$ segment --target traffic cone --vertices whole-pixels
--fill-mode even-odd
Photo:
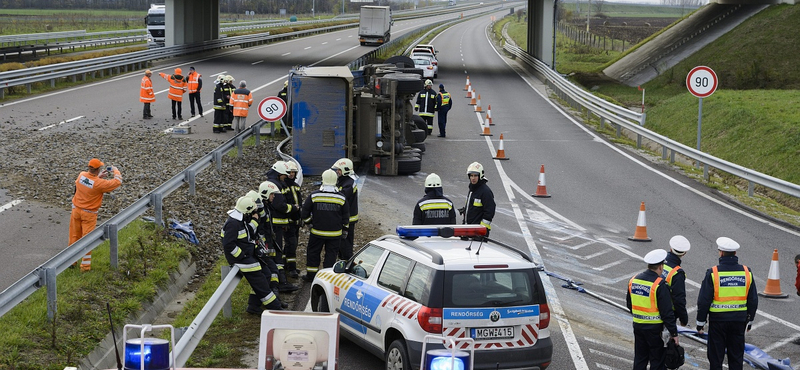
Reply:
[[[504,145],[504,140],[503,135],[501,132],[500,139],[499,148],[494,159],[501,160],[509,160],[510,158],[505,156]],[[489,124],[485,125],[488,126],[488,125]]]
[[[765,287],[764,291],[758,293],[758,295],[763,297],[770,298],[786,298],[789,296],[781,292],[779,273],[778,255],[778,250],[774,249],[770,266],[767,283]]]
[[[476,98],[476,93],[473,89],[471,96],[471,100],[469,104],[470,105],[474,106],[477,105]]]
[[[535,197],[539,197],[548,198],[552,196],[547,193],[546,187],[545,174],[544,164],[542,164],[540,168],[539,179],[538,177],[536,192],[531,196]]]
[[[491,105],[488,105],[487,111],[486,114],[486,121],[488,121],[489,125],[495,125],[492,123],[491,110]]]
[[[466,78],[466,82],[465,86],[464,91],[468,91],[470,86],[470,82],[468,74]]]
[[[641,202],[640,210],[638,216],[636,228],[634,236],[628,237],[629,240],[636,241],[650,242],[652,239],[647,236],[646,225],[645,206],[645,202]]]
[[[483,112],[481,105],[481,99],[480,95],[478,95],[477,102],[475,108],[475,112]]]
[[[483,132],[479,135],[484,136],[494,136],[490,133],[490,129],[488,124],[486,124],[482,123],[483,128]]]
[[[467,93],[466,94],[466,98],[473,98],[473,90],[471,86],[472,85],[468,85]]]

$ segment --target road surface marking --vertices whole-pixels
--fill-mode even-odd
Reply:
[[[9,202],[4,205],[0,206],[0,212],[10,209],[14,206],[15,206],[21,203],[24,200],[14,200],[10,202]]]
[[[56,124],[52,124],[38,129],[36,130],[41,131],[58,126],[62,124],[68,123],[84,117],[85,116],[80,116],[72,118],[71,119],[60,122]]]

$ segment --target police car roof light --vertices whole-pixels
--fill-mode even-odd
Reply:
[[[454,236],[459,237],[463,236],[468,237],[484,236],[488,233],[486,227],[478,225],[417,225],[413,226],[397,226],[396,231],[397,235],[401,237],[425,237],[438,236],[447,238]]]

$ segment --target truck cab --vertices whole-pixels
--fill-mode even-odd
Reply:
[[[145,19],[146,28],[148,36],[148,48],[164,47],[166,39],[165,34],[165,12],[166,6],[163,4],[151,4],[151,6],[148,10],[148,13]]]

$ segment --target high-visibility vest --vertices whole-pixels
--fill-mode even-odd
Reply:
[[[196,72],[191,72],[188,77],[188,93],[195,93],[198,91],[200,74],[195,71]]]
[[[663,278],[659,277],[653,282],[634,278],[629,281],[629,289],[631,300],[631,306],[634,323],[645,324],[656,324],[663,323],[657,304],[656,295],[657,289]]]
[[[663,267],[663,271],[662,276],[669,286],[672,286],[672,280],[675,275],[680,271],[681,267],[682,266],[675,266],[674,268],[664,263]]]
[[[747,297],[752,280],[752,275],[747,267],[743,265],[743,270],[735,271],[719,271],[717,266],[712,267],[712,276],[714,287],[714,298],[709,310],[711,312],[722,312],[745,311],[747,308]]]
[[[155,102],[155,94],[153,90],[152,83],[150,77],[144,76],[141,81],[140,98],[140,102],[145,103],[151,103]]]
[[[451,99],[451,97],[450,93],[444,92],[446,93],[439,93],[439,94],[441,97],[441,105],[444,106],[449,104]]]
[[[177,80],[174,76],[176,75],[168,75],[164,73],[160,73],[161,76],[166,79],[169,83],[169,91],[168,93],[169,99],[179,102],[183,101],[182,100],[182,95],[186,92],[186,88],[187,82],[182,78]]]
[[[241,88],[234,91],[230,98],[230,101],[233,106],[233,115],[240,117],[247,117],[249,108],[252,105],[253,101],[252,95],[249,90]]]

